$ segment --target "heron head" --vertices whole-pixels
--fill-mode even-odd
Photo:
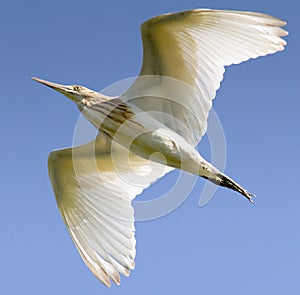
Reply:
[[[64,85],[51,82],[42,79],[36,78],[31,78],[34,80],[51,88],[63,94],[74,102],[79,103],[83,100],[81,99],[86,99],[94,97],[98,93],[91,90],[83,86],[77,85]]]

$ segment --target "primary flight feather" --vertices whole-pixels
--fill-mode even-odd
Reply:
[[[84,145],[51,152],[48,163],[50,178],[60,212],[72,238],[83,260],[98,279],[109,287],[111,282],[120,283],[120,273],[127,276],[134,267],[135,249],[134,224],[134,214],[131,201],[147,187],[174,168],[181,169],[205,178],[216,184],[235,190],[251,201],[251,194],[201,157],[195,147],[206,132],[208,115],[214,98],[222,80],[226,66],[283,50],[286,43],[281,37],[288,33],[281,28],[286,23],[271,16],[258,13],[235,11],[199,9],[158,16],[144,22],[141,27],[143,46],[143,62],[139,77],[127,92],[117,97],[109,97],[81,86],[66,86],[35,78],[33,79],[62,93],[76,103],[83,114],[99,131],[95,140]]]

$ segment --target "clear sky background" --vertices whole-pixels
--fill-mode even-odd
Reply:
[[[0,294],[165,294],[300,294],[300,155],[299,127],[300,123],[299,76],[300,30],[299,11],[300,5],[296,0],[277,1],[180,1],[176,0],[128,1],[28,1],[3,1],[0,12],[1,50],[0,58],[1,108],[0,124],[1,144],[0,271]],[[79,115],[77,108],[64,97],[30,80],[31,75],[67,84],[82,84],[98,91],[114,82],[136,75],[140,69],[142,54],[139,26],[144,20],[161,13],[201,7],[246,10],[269,13],[288,21],[288,47],[284,52],[229,68],[214,104],[214,108],[221,120],[227,141],[227,174],[258,195],[254,206],[234,192],[220,188],[208,206],[200,208],[197,203],[205,182],[200,178],[190,197],[174,212],[160,219],[136,224],[137,251],[136,268],[129,278],[122,278],[122,284],[108,289],[99,282],[83,264],[69,236],[58,211],[47,173],[47,156],[51,150],[71,145],[74,126]],[[155,197],[160,187],[155,185],[150,193]]]

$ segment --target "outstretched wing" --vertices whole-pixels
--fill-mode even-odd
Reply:
[[[135,250],[134,223],[134,212],[131,201],[154,181],[169,171],[163,166],[138,157],[115,143],[112,148],[110,141],[103,135],[98,135],[96,140],[81,146],[54,151],[49,156],[48,165],[50,177],[60,212],[71,236],[83,260],[98,279],[109,287],[111,279],[117,284],[121,283],[119,273],[127,276],[134,267]]]
[[[154,111],[167,114],[156,117],[164,124],[182,136],[193,145],[197,144],[206,131],[208,114],[225,70],[224,66],[240,63],[249,59],[274,53],[284,49],[286,42],[280,37],[288,34],[280,27],[286,24],[281,20],[265,14],[247,12],[216,10],[191,10],[172,14],[167,14],[155,17],[143,23],[141,28],[143,44],[143,65],[138,79],[124,96],[125,99],[131,99],[131,102],[144,111]],[[186,87],[175,86],[176,81],[171,82],[165,76],[179,80],[189,85],[190,90],[179,90]],[[144,75],[157,75],[161,77],[146,79]]]

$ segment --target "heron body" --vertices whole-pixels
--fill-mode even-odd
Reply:
[[[95,140],[83,145],[52,152],[49,156],[49,174],[60,211],[72,238],[83,260],[93,273],[106,285],[110,287],[111,281],[120,284],[120,273],[127,276],[134,267],[135,249],[134,224],[134,213],[130,201],[152,183],[174,168],[178,168],[205,178],[216,184],[235,190],[252,202],[250,193],[204,159],[195,148],[207,130],[207,117],[217,90],[223,77],[226,66],[283,50],[286,43],[281,37],[288,33],[280,27],[286,23],[276,18],[263,14],[247,12],[199,9],[159,16],[146,21],[141,27],[144,50],[143,64],[138,78],[128,91],[117,97],[109,97],[82,86],[72,85],[68,86],[50,82],[37,78],[33,79],[60,92],[75,102],[82,113],[99,132]],[[150,170],[155,173],[147,175]]]

